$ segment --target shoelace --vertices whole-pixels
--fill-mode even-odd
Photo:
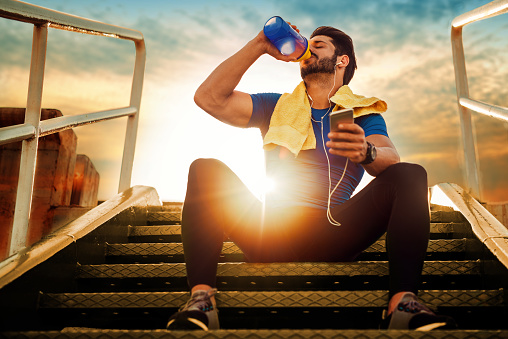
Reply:
[[[415,300],[412,300],[408,301],[399,303],[398,308],[398,310],[412,313],[425,312],[433,314],[433,313],[429,308]]]
[[[191,295],[191,297],[184,306],[181,307],[179,311],[189,310],[192,307],[204,312],[209,311],[215,309],[210,299],[210,297],[216,294],[217,289],[210,289],[209,291],[201,293],[195,293]]]

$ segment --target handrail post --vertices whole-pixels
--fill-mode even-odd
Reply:
[[[137,114],[128,117],[126,130],[124,147],[118,192],[122,192],[130,188],[134,158],[138,125],[143,84],[145,67],[146,52],[144,40],[135,41],[136,51],[136,57],[133,78],[130,101],[130,107],[137,107]]]
[[[27,107],[25,113],[25,123],[14,126],[0,128],[0,144],[22,141],[22,145],[19,175],[11,237],[9,247],[9,256],[18,253],[27,246],[29,239],[29,224],[33,194],[39,139],[41,137],[86,124],[124,117],[128,116],[119,186],[119,191],[123,192],[130,188],[136,141],[146,56],[144,38],[141,32],[64,13],[15,0],[0,0],[0,17],[33,24],[34,28]],[[69,31],[129,40],[135,42],[136,54],[130,101],[130,106],[98,112],[50,119],[51,121],[40,121],[43,84],[48,32],[50,27]]]
[[[455,75],[457,94],[457,99],[459,111],[462,135],[462,141],[464,149],[466,180],[471,195],[481,201],[481,193],[478,172],[478,168],[470,110],[460,104],[460,98],[469,98],[469,93],[467,76],[462,38],[462,26],[456,27],[452,26],[451,35],[452,46]]]
[[[33,34],[32,50],[27,105],[25,115],[25,124],[32,124],[35,128],[35,137],[22,142],[19,176],[16,201],[10,245],[9,256],[14,254],[26,246],[28,233],[35,172],[39,137],[39,130],[44,73],[46,53],[48,29],[48,24],[39,25],[35,23]]]

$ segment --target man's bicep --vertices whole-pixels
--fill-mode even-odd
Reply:
[[[253,107],[252,99],[250,95],[246,93],[238,91],[234,91],[227,99],[222,107],[217,107],[207,112],[217,119],[232,126],[245,128],[248,124],[252,115]]]

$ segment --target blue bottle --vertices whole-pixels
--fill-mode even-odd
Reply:
[[[301,35],[295,30],[284,20],[278,16],[274,16],[268,20],[265,24],[263,31],[265,35],[277,48],[283,55],[289,56],[293,56],[297,58],[296,62],[310,58],[311,54],[307,39]]]

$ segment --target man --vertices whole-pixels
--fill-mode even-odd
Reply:
[[[311,147],[291,152],[280,143],[266,152],[267,174],[276,180],[277,189],[263,203],[256,199],[232,171],[219,161],[212,159],[198,159],[190,167],[187,193],[182,213],[182,235],[191,299],[168,322],[168,329],[196,328],[217,329],[219,325],[214,295],[217,264],[224,239],[228,238],[235,242],[250,262],[324,261],[351,261],[386,232],[390,271],[390,296],[385,323],[389,328],[406,329],[430,329],[453,325],[453,319],[436,315],[417,300],[418,287],[429,235],[429,217],[427,177],[424,169],[419,165],[400,163],[398,153],[389,138],[384,120],[378,112],[355,117],[355,123],[340,124],[338,132],[330,132],[328,116],[335,105],[331,100],[346,89],[357,68],[352,39],[341,31],[331,27],[320,27],[314,31],[309,41],[312,57],[300,62],[302,80],[300,98],[275,94],[248,94],[235,90],[243,75],[261,55],[268,54],[281,61],[294,61],[279,52],[261,32],[239,51],[216,68],[194,94],[197,105],[220,121],[241,128],[258,127],[265,138],[274,124],[275,111],[284,111],[283,98],[290,105],[298,100],[306,103],[295,112],[288,112],[311,127]],[[376,178],[360,192],[350,199],[351,194],[361,179],[364,170]],[[338,183],[337,190],[331,195],[331,188]]]

